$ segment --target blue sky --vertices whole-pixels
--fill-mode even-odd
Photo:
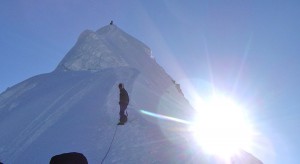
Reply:
[[[32,0],[12,0],[0,2],[0,53],[0,92],[32,76],[52,71],[75,43],[80,33],[86,29],[96,30],[108,24],[112,19],[117,26],[143,42],[150,47],[158,63],[181,85],[188,98],[190,90],[196,91],[204,97],[211,86],[231,95],[246,105],[251,111],[258,127],[265,136],[264,143],[271,148],[264,155],[273,159],[267,159],[266,163],[299,163],[300,157],[296,157],[300,151],[300,131],[299,127],[300,107],[299,103],[300,91],[298,84],[300,84],[300,19],[300,2],[296,1],[204,1],[154,0],[150,1],[134,0],[48,0],[44,1]]]

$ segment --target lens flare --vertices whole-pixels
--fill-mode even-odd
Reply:
[[[154,117],[161,119],[172,121],[173,121],[185,124],[190,124],[190,122],[180,119],[176,118],[163,115],[154,113],[148,111],[142,110],[140,110],[141,113]]]
[[[215,94],[207,100],[199,99],[196,110],[197,109],[194,121],[188,121],[168,116],[150,112],[145,110],[140,110],[141,113],[146,115],[160,119],[177,122],[188,125],[190,127],[189,131],[191,132],[193,137],[202,149],[209,154],[216,155],[220,157],[225,159],[229,159],[235,155],[241,150],[251,150],[254,143],[254,137],[256,133],[248,117],[245,109],[228,97],[220,94]]]
[[[221,95],[213,95],[208,101],[200,100],[197,107],[197,114],[194,122],[190,129],[193,131],[194,137],[198,144],[208,153],[228,158],[241,149],[245,149],[248,150],[252,143],[252,138],[254,134],[253,128],[243,108],[233,101],[228,97]]]

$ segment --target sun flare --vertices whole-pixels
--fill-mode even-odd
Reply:
[[[194,121],[191,127],[194,137],[199,145],[208,153],[216,155],[223,157],[229,158],[235,154],[238,150],[243,149],[250,149],[252,142],[252,137],[254,133],[252,126],[246,114],[244,109],[238,104],[228,97],[221,95],[214,95],[208,100],[199,99],[196,107],[197,109],[197,113]]]

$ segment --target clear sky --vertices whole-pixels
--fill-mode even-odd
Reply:
[[[267,163],[300,163],[300,141],[300,107],[299,103],[300,95],[300,45],[300,1],[270,1],[257,0],[245,1],[235,0],[227,1],[209,0],[205,1],[197,0],[186,1],[176,0],[125,0],[46,0],[42,1],[34,0],[2,0],[0,4],[0,92],[32,76],[53,71],[59,62],[75,43],[80,33],[86,29],[96,30],[108,24],[112,19],[117,26],[143,42],[150,47],[157,61],[183,88],[187,97],[191,96],[191,90],[196,91],[204,97],[208,89],[212,86],[223,92],[230,94],[239,101],[243,102],[252,113],[258,128],[264,136],[260,143],[266,150],[261,154]]]

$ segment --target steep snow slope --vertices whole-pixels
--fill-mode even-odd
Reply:
[[[24,161],[29,161],[35,163],[46,163],[53,155],[61,153],[75,151],[80,152],[87,156],[90,163],[99,163],[105,154],[107,150],[117,123],[118,117],[118,93],[117,84],[121,81],[126,81],[128,91],[132,98],[131,99],[134,105],[130,105],[128,110],[129,114],[129,121],[127,125],[118,129],[112,150],[106,161],[121,163],[130,160],[130,163],[140,163],[143,161],[155,161],[160,163],[169,162],[176,159],[169,149],[178,153],[180,149],[171,148],[181,143],[173,144],[163,133],[173,133],[164,126],[159,126],[156,119],[146,117],[141,115],[136,106],[144,106],[137,102],[145,96],[133,94],[136,78],[138,75],[136,70],[131,68],[112,68],[93,73],[88,71],[66,72],[62,72],[40,75],[27,80],[12,88],[1,95],[1,117],[0,128],[3,133],[0,134],[0,159],[6,163],[24,163]],[[156,103],[155,97],[148,99],[149,104]],[[140,81],[139,88],[147,93],[147,89],[142,87]],[[149,107],[159,108],[154,105],[149,105]],[[181,137],[176,135],[176,138]]]

